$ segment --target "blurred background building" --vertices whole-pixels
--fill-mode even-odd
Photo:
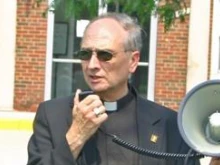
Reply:
[[[74,57],[74,52],[78,50],[84,27],[89,21],[86,13],[79,19],[65,19],[62,6],[54,12],[49,12],[46,18],[42,16],[51,0],[47,1],[43,1],[39,7],[35,6],[32,0],[19,0],[15,1],[1,0],[0,3],[0,138],[0,149],[1,155],[0,159],[7,160],[7,155],[14,156],[9,152],[4,152],[10,144],[15,147],[14,151],[18,151],[13,155],[23,154],[23,157],[14,160],[22,159],[23,163],[26,161],[26,144],[32,130],[31,127],[32,121],[38,106],[39,102],[54,98],[73,94],[77,88],[86,89],[87,87],[83,79],[79,60]],[[158,103],[173,109],[178,110],[181,101],[187,92],[199,83],[211,79],[218,79],[220,75],[220,0],[203,1],[197,0],[187,0],[187,15],[183,23],[177,18],[174,25],[166,33],[164,30],[164,25],[157,17],[153,16],[143,27],[147,35],[143,35],[144,41],[144,45],[139,66],[136,73],[131,77],[130,82],[135,85],[139,92],[145,97]],[[116,7],[112,6],[108,6],[104,11],[111,11]],[[9,163],[3,161],[3,165],[8,165],[14,163]],[[18,148],[14,143],[17,141]]]

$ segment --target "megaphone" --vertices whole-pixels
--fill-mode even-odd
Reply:
[[[193,149],[198,152],[207,156],[218,157],[220,156],[220,80],[208,80],[199,84],[190,90],[183,99],[180,105],[178,112],[178,127],[181,135],[185,142]]]

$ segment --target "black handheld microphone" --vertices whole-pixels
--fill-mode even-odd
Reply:
[[[92,91],[83,91],[79,93],[79,100],[81,101],[86,97],[89,95],[94,94],[94,92]]]
[[[107,112],[112,112],[117,110],[117,101],[112,102],[108,102],[103,100],[100,101],[102,101],[104,106],[105,106]],[[84,91],[83,90],[80,94],[79,92],[79,100],[81,101],[86,97],[89,95],[94,94],[96,94],[92,91],[88,90]]]

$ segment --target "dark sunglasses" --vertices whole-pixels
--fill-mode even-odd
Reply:
[[[84,49],[86,50],[81,50],[77,52],[76,53],[77,58],[81,59],[82,60],[90,60],[91,57],[94,51],[95,52],[97,56],[97,58],[101,61],[107,61],[111,60],[113,56],[113,52],[112,52],[105,50],[98,50],[92,51],[94,50],[88,49]]]

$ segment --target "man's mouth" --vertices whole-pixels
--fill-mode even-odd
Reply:
[[[92,82],[96,82],[102,78],[103,77],[90,75],[89,77]]]

